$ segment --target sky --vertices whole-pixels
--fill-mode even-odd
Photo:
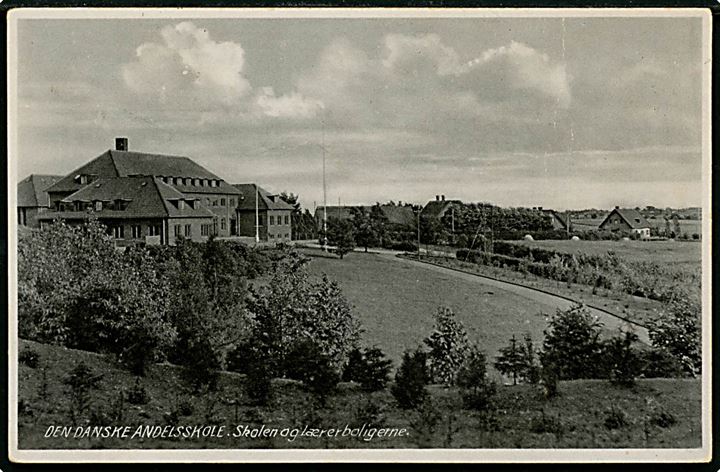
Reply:
[[[323,204],[322,170],[325,153],[328,204],[368,204],[390,200],[423,203],[440,195],[469,202],[490,202],[506,206],[540,206],[559,209],[608,208],[615,206],[700,206],[702,202],[702,37],[701,18],[513,18],[204,19],[18,19],[17,116],[17,164],[19,180],[31,173],[66,174],[114,146],[115,136],[128,137],[130,150],[189,156],[230,183],[256,182],[273,192],[295,192],[306,209]]]

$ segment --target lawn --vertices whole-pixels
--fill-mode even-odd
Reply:
[[[527,331],[537,343],[541,342],[546,324],[545,314],[553,314],[556,309],[494,287],[484,286],[481,279],[469,281],[438,273],[428,268],[412,265],[403,261],[371,253],[351,253],[340,259],[335,256],[327,256],[318,251],[304,250],[305,254],[314,255],[308,267],[314,275],[326,274],[340,285],[344,294],[352,304],[356,315],[365,330],[362,337],[368,345],[377,345],[397,364],[404,350],[416,348],[432,331],[434,314],[440,306],[450,306],[467,329],[471,340],[477,341],[490,357],[494,357],[500,348],[507,345],[512,334],[520,337]]]
[[[257,407],[249,404],[243,394],[244,376],[222,372],[217,393],[192,394],[185,389],[177,367],[167,364],[151,366],[145,378],[137,379],[121,368],[110,357],[22,340],[19,347],[33,349],[40,358],[37,368],[19,365],[19,449],[44,449],[165,448],[169,449],[220,448],[231,449],[254,448],[403,448],[426,447],[475,448],[669,448],[700,448],[701,389],[699,379],[667,379],[639,380],[633,389],[614,387],[605,381],[564,381],[559,384],[559,396],[550,400],[543,399],[538,387],[529,385],[499,386],[495,403],[497,407],[489,422],[476,412],[462,409],[457,390],[432,386],[432,405],[422,416],[418,412],[398,409],[387,389],[370,395],[362,392],[353,384],[342,384],[325,408],[314,408],[300,384],[292,381],[276,380],[273,385],[274,399],[268,407]],[[221,437],[163,439],[73,438],[77,426],[128,426],[133,433],[139,425],[160,427],[210,425],[224,428]],[[279,436],[266,438],[236,437],[237,427],[264,428],[360,428],[363,423],[378,428],[407,429],[407,436],[366,440],[348,437],[326,438],[298,437],[294,442]],[[81,361],[103,375],[98,390],[92,392],[89,412],[95,412],[92,422],[85,412],[76,426],[71,424],[68,413],[69,397],[61,379]],[[147,402],[142,404],[123,403],[121,418],[108,418],[122,391],[127,392],[136,384],[147,392]],[[44,437],[49,426],[72,426],[70,437]],[[625,420],[616,429],[605,425],[611,411]],[[171,413],[184,401],[191,408],[173,419]]]
[[[593,241],[549,240],[523,241],[508,241],[514,244],[519,244],[573,254],[605,255],[611,250],[618,256],[631,261],[642,261],[662,263],[677,263],[696,264],[699,268],[702,257],[702,244],[697,241],[636,241],[632,240],[626,241]]]

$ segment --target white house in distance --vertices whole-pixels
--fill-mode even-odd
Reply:
[[[632,209],[622,209],[616,206],[599,226],[599,230],[608,230],[614,232],[620,231],[625,232],[634,233],[638,235],[642,238],[650,238],[650,225],[646,219],[642,216],[638,210]]]

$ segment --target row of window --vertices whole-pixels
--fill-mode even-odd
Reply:
[[[115,239],[124,239],[125,237],[124,226],[115,226],[108,229],[110,230]],[[132,239],[141,239],[143,236],[142,225],[131,225],[130,227]],[[161,225],[152,225],[148,227],[147,236],[160,236],[162,230]]]
[[[284,236],[272,234],[269,234],[269,239],[274,239],[277,237],[278,239],[285,238],[283,239],[288,239],[290,238],[290,234],[289,233],[285,233]]]
[[[93,210],[97,212],[106,209],[108,210],[123,211],[127,209],[130,200],[126,199],[117,199],[113,201],[102,201],[98,200],[93,202],[85,201],[75,201],[71,203],[57,201],[56,206],[57,211],[84,211]]]
[[[200,187],[219,187],[221,181],[218,179],[212,179],[196,178],[182,177],[156,176],[166,184],[177,185],[191,186]]]
[[[207,206],[216,206],[225,207],[227,203],[227,199],[226,198],[214,199],[207,198],[206,201]],[[229,201],[229,205],[231,208],[235,206],[235,199],[230,197]]]
[[[277,224],[282,226],[283,222],[283,216],[278,215],[280,216],[277,216]],[[269,225],[275,225],[275,217],[271,215],[269,217]],[[286,225],[290,224],[289,217],[289,215],[285,215],[284,218],[284,224]]]

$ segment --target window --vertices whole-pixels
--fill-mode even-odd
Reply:
[[[220,206],[226,206],[226,200],[225,198],[221,198],[220,201]]]
[[[284,218],[284,224],[287,225],[289,224],[289,215],[285,215]]]
[[[193,186],[199,186],[199,180],[201,179],[196,179],[198,178],[194,179],[193,180]]]
[[[186,224],[184,227],[184,233],[185,237],[190,238],[192,233],[191,228],[191,224]]]
[[[269,225],[274,225],[274,216],[270,215],[272,216],[269,216]]]
[[[134,225],[131,227],[132,233],[132,237],[133,239],[137,239],[141,238],[142,234],[142,229],[140,225]]]
[[[181,183],[181,179],[177,177],[176,176],[173,180],[173,182],[176,186],[177,185]]]
[[[95,204],[95,211],[102,211],[103,206],[103,202],[101,201],[96,201]]]
[[[161,226],[159,225],[152,225],[148,227],[148,235],[151,236],[160,236],[161,232]]]
[[[124,226],[120,225],[122,226],[117,226],[112,228],[113,236],[116,239],[123,239],[124,237]]]
[[[185,201],[181,199],[179,200],[178,201],[178,208],[179,210],[183,210],[185,207]]]
[[[220,222],[221,224],[221,230],[226,230],[226,220],[225,218],[221,218]]]
[[[230,198],[229,203],[230,207],[234,207],[235,206],[235,202],[234,198]]]
[[[174,226],[174,236],[176,237],[180,237],[181,235],[181,225],[177,224],[175,225]]]
[[[269,234],[269,238],[271,239],[275,239],[275,235],[273,234]]]
[[[289,238],[290,235],[287,233],[286,232],[284,236],[286,239],[290,239]]]
[[[210,234],[210,225],[208,224],[202,224],[201,227],[201,236],[209,236]]]
[[[212,206],[218,206],[218,201],[216,198],[214,201],[213,199]]]

